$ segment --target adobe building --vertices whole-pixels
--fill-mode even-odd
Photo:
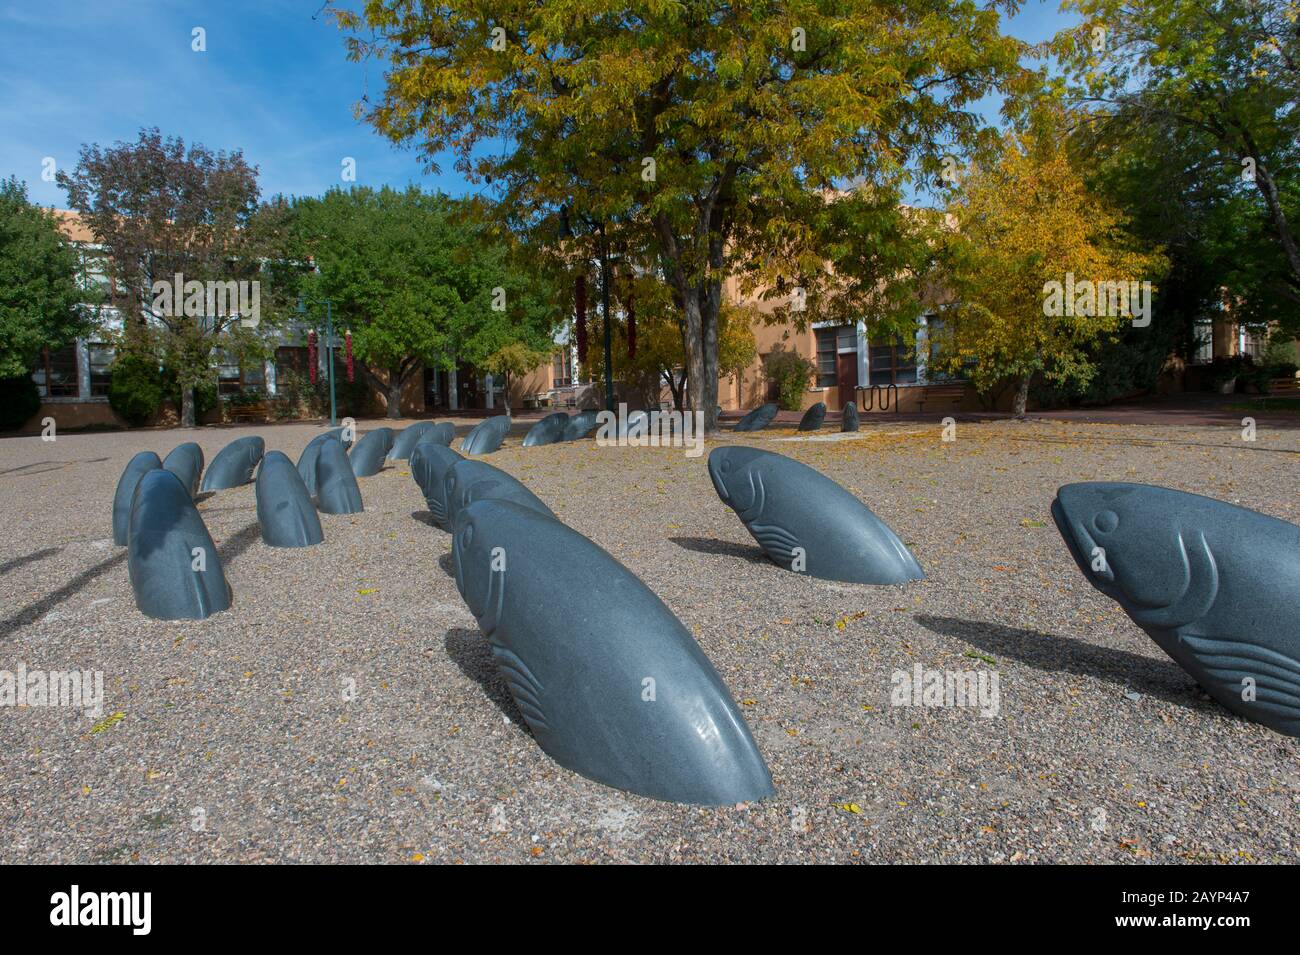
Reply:
[[[777,349],[793,350],[815,364],[817,377],[803,395],[804,409],[822,401],[834,412],[853,399],[862,412],[979,410],[980,398],[966,380],[943,376],[933,368],[926,330],[940,318],[937,310],[923,317],[914,335],[905,340],[874,340],[864,322],[841,325],[814,323],[802,331],[790,324],[754,324],[758,358],[740,374],[719,376],[719,403],[725,411],[744,411],[775,398],[774,387],[764,372],[764,359]],[[593,408],[603,405],[603,386],[583,377],[567,327],[559,336],[551,360],[508,382],[461,362],[453,369],[421,368],[411,377],[402,394],[401,413],[409,417],[461,414],[481,415],[513,410]],[[114,351],[103,333],[58,350],[44,349],[32,371],[43,404],[22,430],[39,432],[42,419],[51,415],[64,430],[88,427],[127,427],[107,403]],[[309,379],[307,336],[312,323],[301,322],[276,330],[272,358],[243,363],[233,356],[217,355],[217,391],[222,400],[202,417],[201,424],[231,419],[235,396],[260,396],[268,407],[286,400],[288,375]],[[1226,307],[1197,322],[1198,348],[1187,362],[1171,359],[1159,390],[1177,391],[1204,387],[1213,360],[1234,355],[1262,356],[1266,330],[1234,323]],[[63,232],[78,253],[80,287],[114,292],[102,249],[74,211],[54,210]],[[387,393],[370,386],[358,367],[364,413],[379,415],[386,411]],[[778,304],[742,295],[738,278],[732,277],[724,285],[724,295],[732,302],[750,304],[769,315]],[[116,308],[96,305],[99,325],[109,333],[121,328],[121,316]],[[179,417],[168,401],[150,424],[174,425]],[[336,380],[341,387],[345,377],[341,334],[335,354]],[[317,348],[318,377],[326,375],[326,348]],[[660,394],[661,408],[671,408],[671,396],[665,387]],[[592,310],[587,319],[597,328],[600,314]]]

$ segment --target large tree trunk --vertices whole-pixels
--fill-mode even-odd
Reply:
[[[180,426],[186,428],[192,428],[196,426],[195,403],[195,392],[193,386],[181,388],[181,403]]]
[[[1300,249],[1287,217],[1277,185],[1269,170],[1261,160],[1256,165],[1256,184],[1265,202],[1291,272],[1290,280],[1293,286],[1288,297],[1297,301],[1296,289],[1300,289]]]
[[[1025,414],[1030,383],[1032,375],[1027,375],[1019,380],[1013,401],[1013,412],[1017,418],[1023,418]]]
[[[692,410],[705,409],[707,414],[706,378],[703,327],[703,318],[698,287],[692,287],[685,292],[684,307],[686,323],[686,356],[688,380],[687,392]]]
[[[702,335],[704,375],[701,403],[697,404],[695,410],[704,410],[705,433],[712,434],[718,432],[718,404],[719,382],[718,353],[718,327],[721,304],[721,281],[711,281],[707,284],[702,317]]]
[[[399,367],[389,368],[389,375],[387,389],[387,402],[386,417],[390,419],[399,419],[403,417],[401,410],[401,400],[404,382],[404,377]]]

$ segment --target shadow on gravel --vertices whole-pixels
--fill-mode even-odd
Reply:
[[[0,565],[0,575],[6,574],[11,571],[30,563],[35,562],[58,553],[62,548],[55,547],[53,548],[46,548],[8,561]]]
[[[1194,682],[1172,661],[1157,660],[1126,651],[1092,644],[1074,638],[1003,626],[995,623],[919,614],[913,617],[914,621],[932,632],[964,641],[992,655],[1010,657],[1046,672],[1065,672],[1104,680],[1122,688],[1154,697],[1191,709],[1201,709],[1209,705],[1193,697]]]
[[[738,557],[753,563],[769,563],[768,559],[761,548],[712,538],[690,537],[671,537],[669,541],[684,549],[708,555]]]
[[[47,461],[35,462],[0,471],[0,476],[12,475],[17,476],[24,476],[47,473],[78,464],[99,463],[109,459],[105,458],[65,461]]]
[[[425,524],[436,530],[441,530],[435,522],[432,513],[427,510],[419,510],[411,512],[411,517],[418,522]]]
[[[497,669],[488,641],[480,632],[463,629],[451,629],[446,634],[445,645],[448,655],[465,675],[479,684],[487,696],[509,720],[531,735],[531,731],[515,703],[504,680]]]
[[[261,538],[259,522],[252,522],[217,546],[218,554],[223,564],[227,564],[240,555]]]
[[[30,625],[42,617],[60,603],[82,590],[91,582],[127,559],[127,550],[123,547],[118,554],[80,573],[67,584],[24,608],[12,616],[0,622],[0,634],[6,634],[18,627]]]
[[[455,581],[455,569],[453,556],[451,551],[442,555],[438,560],[439,567],[451,578]]]

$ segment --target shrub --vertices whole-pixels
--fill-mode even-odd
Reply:
[[[159,409],[165,396],[163,376],[154,360],[147,356],[128,352],[118,356],[112,366],[108,397],[111,408],[132,426],[138,427],[147,423]]]
[[[16,430],[24,425],[39,409],[41,402],[36,384],[30,375],[22,375],[14,378],[0,378],[0,431]]]
[[[765,369],[768,379],[776,385],[779,406],[784,410],[799,411],[802,407],[804,393],[814,379],[816,367],[811,361],[793,351],[775,350],[766,357]]]

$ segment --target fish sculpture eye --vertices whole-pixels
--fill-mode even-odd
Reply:
[[[1113,532],[1119,526],[1120,520],[1119,516],[1114,511],[1108,510],[1104,510],[1095,515],[1093,523],[1095,528],[1099,533],[1106,534]]]

